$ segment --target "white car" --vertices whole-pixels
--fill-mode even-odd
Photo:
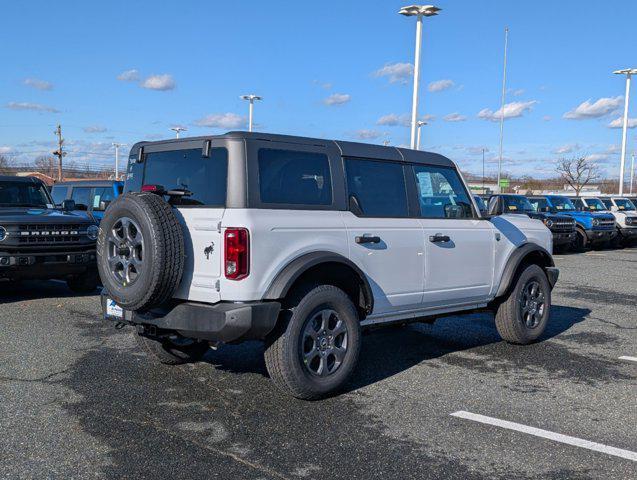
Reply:
[[[124,194],[111,204],[101,223],[98,244],[99,268],[104,287],[102,303],[105,318],[121,323],[135,325],[141,346],[167,364],[199,359],[211,345],[255,339],[265,341],[265,363],[272,380],[282,390],[298,398],[313,399],[328,395],[343,385],[355,368],[361,343],[361,329],[371,325],[426,321],[454,313],[467,313],[487,309],[495,312],[495,324],[504,340],[522,345],[538,340],[549,320],[552,289],[559,275],[552,258],[552,233],[540,222],[518,214],[483,218],[454,162],[441,155],[406,149],[348,142],[256,133],[232,132],[225,135],[140,143],[131,148]]]
[[[626,197],[610,196],[608,197],[600,197],[600,200],[613,215],[615,219],[618,232],[618,243],[623,244],[637,239],[637,209],[634,203]]]

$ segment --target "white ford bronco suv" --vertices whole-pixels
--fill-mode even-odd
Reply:
[[[481,310],[494,311],[497,330],[506,341],[524,345],[539,339],[549,319],[552,289],[558,276],[552,257],[552,234],[540,221],[516,214],[482,218],[455,163],[442,155],[401,148],[260,133],[230,132],[225,135],[139,143],[131,149],[124,194],[111,203],[101,223],[97,246],[100,275],[103,282],[102,307],[105,318],[135,327],[140,346],[166,364],[175,364],[200,358],[210,346],[258,339],[265,342],[265,363],[270,377],[281,390],[303,400],[323,397],[342,387],[355,368],[361,344],[361,329],[372,325],[413,322],[432,322],[438,317]]]

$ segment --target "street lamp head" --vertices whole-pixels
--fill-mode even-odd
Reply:
[[[263,97],[252,94],[248,95],[244,95],[240,96],[241,99],[246,100],[252,101],[257,100],[262,100],[262,98]]]
[[[407,16],[425,16],[427,17],[436,15],[441,9],[435,6],[431,5],[411,5],[409,6],[405,6],[400,9],[398,13]]]
[[[419,127],[427,125],[428,123],[424,121],[418,121],[417,124]]]
[[[623,69],[614,71],[613,73],[616,74],[623,74],[636,75],[637,73],[637,68],[629,68],[627,69]]]

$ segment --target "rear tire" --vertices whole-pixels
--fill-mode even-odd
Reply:
[[[515,344],[528,344],[533,342],[541,336],[545,329],[550,315],[551,299],[551,289],[546,275],[542,268],[537,265],[529,265],[519,274],[513,288],[503,302],[499,305],[495,314],[495,321],[498,332],[505,341]]]
[[[361,341],[360,324],[356,309],[348,296],[339,288],[329,285],[321,285],[307,290],[292,301],[289,309],[282,311],[277,328],[267,341],[265,355],[266,368],[276,387],[285,393],[300,399],[310,400],[322,398],[336,391],[343,386],[353,372],[358,359]]]
[[[200,341],[177,336],[173,339],[166,337],[150,337],[137,332],[135,334],[138,345],[148,354],[152,357],[156,358],[160,363],[168,365],[178,365],[198,361],[204,357],[209,348],[208,342]]]

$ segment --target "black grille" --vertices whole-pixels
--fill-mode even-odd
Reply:
[[[593,227],[594,229],[605,230],[614,229],[615,227],[615,220],[613,219],[599,219],[599,223],[598,225]]]
[[[550,230],[557,232],[572,232],[575,228],[575,221],[572,219],[562,219],[558,220],[554,220]]]
[[[45,224],[35,224],[20,224],[12,226],[7,226],[9,243],[14,245],[27,246],[50,245],[71,245],[86,242],[85,236],[88,225],[76,223],[60,224],[53,223]]]
[[[40,232],[45,231],[49,232],[52,231],[68,231],[73,230],[77,231],[81,229],[82,225],[80,224],[24,224],[18,225],[19,231],[36,231]]]

